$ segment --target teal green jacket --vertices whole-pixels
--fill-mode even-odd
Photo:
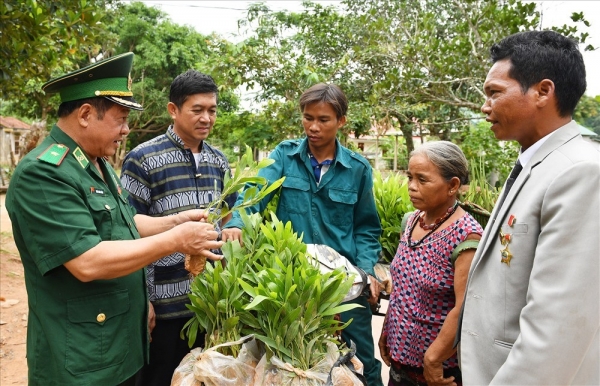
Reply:
[[[317,186],[308,154],[307,139],[303,140],[288,140],[279,144],[269,157],[276,161],[259,172],[260,176],[264,177],[271,183],[285,176],[280,195],[276,215],[283,222],[291,221],[294,230],[299,234],[303,233],[303,242],[308,243],[326,244],[348,258],[352,263],[373,276],[373,268],[378,260],[381,248],[379,241],[381,227],[374,200],[373,187],[372,168],[366,159],[344,147],[336,140],[336,158]],[[234,212],[233,217],[224,228],[242,228],[243,224],[238,212]],[[272,194],[249,210],[253,213],[263,211],[274,194]],[[243,200],[243,193],[237,200]]]

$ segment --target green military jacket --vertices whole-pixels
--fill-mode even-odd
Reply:
[[[99,160],[106,182],[75,142],[55,125],[50,134],[42,143],[20,161],[11,179],[6,200],[6,205],[12,224],[14,237],[24,266],[29,310],[27,333],[27,356],[30,385],[116,385],[131,377],[140,369],[147,359],[148,345],[147,320],[148,305],[144,269],[117,279],[80,282],[62,265],[104,241],[136,239],[140,237],[133,218],[135,211],[128,203],[127,197],[115,172],[104,159]]]

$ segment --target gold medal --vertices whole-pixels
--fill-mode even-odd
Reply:
[[[504,263],[508,265],[506,266],[510,266],[510,262],[513,256],[511,252],[509,251],[508,246],[508,245],[506,245],[505,248],[500,251],[501,253],[502,258],[501,259],[501,263]]]

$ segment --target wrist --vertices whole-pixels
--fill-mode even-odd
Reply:
[[[440,365],[442,364],[444,360],[433,353],[429,350],[427,350],[424,356],[423,360],[424,364],[430,365]]]
[[[185,212],[181,212],[173,216],[169,216],[173,218],[173,224],[172,226],[173,228],[184,223],[184,222],[188,221],[186,218]]]

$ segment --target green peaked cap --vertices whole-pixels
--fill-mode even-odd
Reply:
[[[67,102],[75,100],[97,97],[103,97],[115,103],[128,108],[136,110],[143,110],[143,107],[133,99],[133,94],[131,90],[131,84],[132,82],[130,74],[134,55],[131,51],[105,59],[49,81],[42,86],[42,90],[48,94],[59,93],[62,102]]]

